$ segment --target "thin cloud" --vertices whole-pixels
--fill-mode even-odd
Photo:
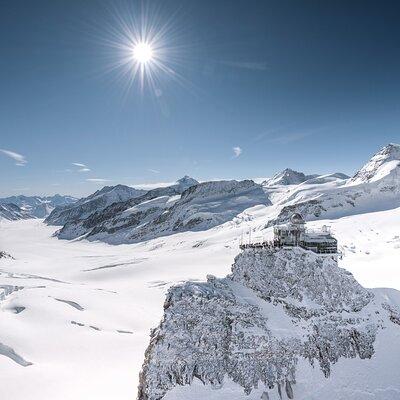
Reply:
[[[269,66],[266,62],[241,62],[223,61],[221,63],[227,66],[235,68],[245,69],[255,71],[263,71],[267,70]]]
[[[86,179],[87,182],[98,183],[105,183],[110,181],[108,179],[98,178],[90,178]]]
[[[77,172],[81,172],[83,173],[88,172],[92,171],[91,170],[87,165],[82,163],[77,163],[75,162],[70,164],[74,165],[72,166],[78,167]]]
[[[295,127],[288,126],[275,129],[264,133],[254,138],[254,141],[258,141],[262,140],[266,143],[276,144],[281,145],[285,145],[289,144],[293,142],[299,141],[308,137],[319,133],[332,127],[325,126],[312,129],[304,130],[299,131],[295,132]]]
[[[159,170],[153,169],[148,169],[148,171],[155,174],[159,174],[161,172]]]
[[[0,152],[7,156],[15,161],[15,165],[18,166],[25,166],[27,163],[26,157],[22,155],[13,151],[2,149],[0,149]]]
[[[242,153],[243,152],[241,147],[237,146],[233,147],[232,149],[234,153],[234,158],[235,158],[239,157]]]
[[[263,132],[255,136],[252,140],[253,142],[257,142],[262,140],[266,138],[276,137],[281,133],[286,133],[290,130],[293,130],[295,127],[294,123],[289,125],[284,125],[273,128]]]
[[[267,139],[266,142],[270,143],[281,144],[288,144],[305,138],[310,136],[314,134],[314,132],[313,131],[309,131],[307,132],[302,132],[290,134],[283,135],[272,138]]]

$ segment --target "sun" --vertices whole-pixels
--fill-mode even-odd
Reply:
[[[106,57],[108,72],[116,71],[115,78],[123,84],[126,94],[135,85],[143,92],[146,87],[158,100],[164,91],[160,89],[162,85],[173,81],[185,87],[190,86],[187,80],[178,72],[185,60],[187,46],[177,23],[177,12],[171,13],[155,5],[151,2],[140,2],[131,1],[129,8],[122,10],[115,9],[110,24],[105,24],[106,29],[101,32],[102,40],[107,52]]]
[[[132,55],[135,61],[140,64],[146,64],[152,61],[154,56],[153,51],[152,45],[146,42],[139,42],[134,45],[134,47],[132,53]]]

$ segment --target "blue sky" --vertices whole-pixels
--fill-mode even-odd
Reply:
[[[146,85],[142,91],[136,83],[127,92],[128,78],[117,69],[110,71],[110,62],[119,62],[120,53],[106,44],[114,30],[120,30],[116,16],[128,21],[140,12],[139,3],[124,1],[15,0],[2,3],[0,18],[0,149],[7,151],[0,153],[0,195],[60,193],[80,196],[95,191],[101,184],[168,182],[187,174],[199,179],[267,177],[287,166],[308,173],[344,172],[351,174],[382,146],[390,142],[400,142],[400,68],[398,2],[341,1],[331,2],[304,1],[174,0],[145,2],[160,21],[169,21],[169,30],[164,39],[166,63],[174,61],[173,70],[184,82],[178,82],[167,73],[158,75],[157,93]]]

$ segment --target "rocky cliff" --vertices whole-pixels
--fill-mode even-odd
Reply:
[[[374,356],[377,336],[386,329],[392,333],[392,339],[400,345],[400,327],[398,323],[400,295],[393,303],[389,298],[375,295],[373,291],[362,288],[350,273],[338,267],[335,256],[324,256],[298,249],[288,250],[249,249],[236,256],[231,275],[221,280],[211,276],[206,283],[188,282],[170,289],[165,302],[163,319],[158,327],[152,331],[141,374],[138,400],[151,400],[188,398],[196,400],[211,392],[202,389],[199,395],[197,382],[214,389],[212,398],[242,398],[231,387],[242,388],[243,397],[256,392],[256,398],[295,398],[308,399],[315,389],[311,384],[296,386],[297,381],[307,368],[320,373],[320,379],[331,381],[333,366],[341,360],[360,360],[356,366],[368,372],[370,358]],[[355,379],[348,393],[363,389]],[[400,393],[400,382],[393,380],[394,389]],[[394,379],[396,372],[392,371],[388,374]],[[321,398],[340,398],[327,396]]]

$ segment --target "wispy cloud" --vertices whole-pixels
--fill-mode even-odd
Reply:
[[[148,169],[148,171],[155,174],[159,174],[161,172],[159,170],[153,169]]]
[[[309,131],[305,132],[301,132],[289,134],[286,134],[270,138],[265,141],[269,143],[284,144],[288,144],[292,142],[298,141],[314,134],[314,131]]]
[[[235,158],[239,157],[242,153],[243,152],[241,147],[237,146],[236,146],[232,148],[234,154],[234,158]]]
[[[256,136],[253,141],[255,142],[263,140],[266,143],[284,145],[301,140],[325,130],[329,127],[325,126],[312,129],[296,129],[294,125],[290,126],[283,126],[263,133]]]
[[[283,125],[272,128],[265,131],[259,134],[252,138],[252,142],[257,142],[262,140],[266,138],[276,137],[280,134],[283,134],[294,129],[296,125],[292,124],[286,124],[288,125]]]
[[[0,152],[7,156],[15,161],[15,165],[18,166],[25,166],[27,163],[26,157],[20,154],[13,151],[2,149],[0,149]]]
[[[235,68],[246,69],[254,71],[264,71],[268,69],[268,64],[265,62],[244,62],[226,61],[222,61],[221,63],[227,66],[229,66]]]
[[[91,170],[87,165],[82,163],[77,163],[76,162],[72,163],[73,166],[78,167],[77,172],[90,172]]]
[[[90,178],[86,179],[87,182],[98,183],[105,183],[110,181],[108,179],[98,178]]]

